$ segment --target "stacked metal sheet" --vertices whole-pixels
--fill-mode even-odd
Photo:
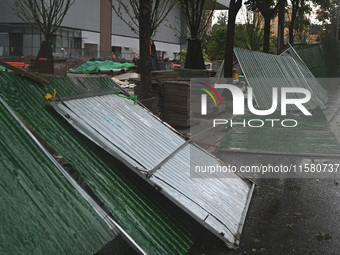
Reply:
[[[279,89],[286,87],[292,87],[305,88],[311,92],[311,100],[303,105],[308,109],[314,109],[317,107],[324,108],[324,104],[327,100],[327,96],[325,91],[303,62],[285,54],[280,56],[258,52],[255,52],[238,48],[234,48],[235,53],[249,86],[253,88],[255,101],[260,109],[269,109],[272,105],[272,95],[273,87],[277,87]],[[289,98],[300,98],[304,95],[300,93],[290,93]],[[297,108],[293,105],[288,105],[287,110],[297,110]],[[277,109],[280,109],[281,104],[281,100],[279,96]]]
[[[179,78],[179,73],[180,72],[171,70],[172,71],[167,71],[161,70],[163,71],[152,71],[152,86],[151,97],[153,98],[152,103],[151,109],[152,113],[156,115],[156,116],[160,116],[163,109],[162,106],[163,101],[162,98],[162,91],[163,81],[174,80],[180,79]],[[140,97],[143,89],[140,84],[140,78],[129,79],[132,81],[137,85],[135,88],[135,96],[136,94],[139,99]]]
[[[235,248],[238,243],[253,186],[249,183],[234,173],[224,173],[217,175],[221,178],[204,178],[199,174],[191,171],[193,166],[204,165],[222,166],[221,162],[211,155],[189,142],[168,126],[160,121],[139,105],[134,105],[133,101],[122,98],[117,95],[106,95],[79,99],[56,101],[51,102],[52,106],[72,125],[79,131],[120,160],[191,215],[225,242],[230,247]]]
[[[163,81],[162,84],[162,111],[161,118],[166,122],[175,127],[182,128],[188,128],[190,125],[190,117],[189,119],[190,111],[190,85],[189,81]]]
[[[180,74],[178,69],[174,70],[166,70],[156,71],[152,71],[152,79],[158,81],[171,80],[175,80],[179,79],[180,75]]]

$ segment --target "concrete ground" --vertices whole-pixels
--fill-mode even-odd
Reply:
[[[340,233],[339,229],[340,211],[340,168],[337,173],[329,174],[325,179],[322,175],[309,178],[287,178],[283,177],[263,179],[259,178],[253,179],[257,183],[249,209],[241,238],[240,246],[237,251],[218,250],[220,254],[311,254],[340,254]],[[230,154],[215,152],[216,156],[233,165],[274,164],[282,164],[327,163],[340,164],[340,158],[322,158],[316,157],[310,158],[274,155],[252,155],[236,153]],[[329,91],[329,100],[324,111],[332,130],[340,143],[340,88]],[[205,254],[218,254],[213,251],[206,251]]]

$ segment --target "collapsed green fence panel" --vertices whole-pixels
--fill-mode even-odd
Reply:
[[[339,77],[340,73],[340,44],[334,37],[321,37],[321,42],[324,54],[325,63],[327,72],[327,77],[332,78]]]
[[[312,112],[312,116],[306,116],[291,114],[287,114],[284,119],[294,119],[298,122],[298,126],[289,128],[281,126],[280,122],[275,122],[274,127],[271,127],[271,122],[266,122],[265,119],[283,119],[279,112],[273,114],[268,116],[260,116],[254,115],[249,112],[244,116],[235,118],[234,122],[240,123],[245,119],[247,121],[251,119],[260,119],[266,123],[267,123],[265,127],[257,128],[235,126],[231,128],[223,139],[220,144],[225,148],[230,149],[273,152],[279,152],[297,154],[332,154],[339,155],[340,151],[340,146],[335,136],[330,128],[327,120],[322,111],[318,108]],[[255,124],[258,125],[259,121]]]
[[[326,78],[327,76],[326,67],[323,54],[323,51],[320,43],[316,43],[318,44],[298,45],[294,46],[294,48],[303,61],[307,66],[312,73],[316,78]]]
[[[0,254],[92,254],[100,250],[108,242],[113,239],[115,235],[93,209],[74,188],[20,125],[0,101],[0,103],[0,211]]]
[[[64,78],[44,77],[50,81],[50,86],[42,88],[22,77],[5,72],[0,72],[0,93],[11,107],[49,144],[77,170],[82,174],[87,183],[108,209],[114,218],[133,239],[149,254],[185,254],[190,249],[194,242],[194,234],[184,227],[182,219],[175,217],[159,204],[159,200],[154,197],[154,190],[150,190],[146,183],[138,177],[131,174],[131,170],[117,160],[100,149],[94,144],[86,139],[64,121],[62,117],[49,106],[45,98],[46,93],[53,94],[55,88],[57,97],[71,96],[93,92],[113,91],[113,85],[112,80],[105,78]]]

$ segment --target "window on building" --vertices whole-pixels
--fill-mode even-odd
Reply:
[[[28,56],[28,55],[32,55],[33,39],[33,35],[31,34],[23,34],[23,55]]]
[[[1,34],[0,32],[0,56],[4,56],[4,57],[8,56],[8,49],[9,41],[8,34]]]
[[[22,56],[23,54],[23,33],[10,33],[9,36],[9,55],[12,56]]]
[[[75,38],[74,39],[74,43],[73,47],[76,49],[81,49],[82,47],[82,38],[81,37],[77,37]]]

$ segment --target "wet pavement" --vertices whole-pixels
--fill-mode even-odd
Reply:
[[[216,250],[206,250],[204,254],[332,254],[340,254],[340,233],[339,229],[340,213],[340,168],[337,173],[332,173],[325,176],[317,175],[306,178],[288,178],[279,174],[276,178],[257,178],[253,180],[257,183],[248,212],[242,235],[239,249],[235,251],[227,250],[223,251],[221,247]],[[236,153],[230,154],[216,152],[216,156],[232,165],[287,164],[293,164],[297,165],[307,163],[321,164],[326,163],[340,163],[340,158],[299,157],[279,155],[261,155]],[[329,92],[330,99],[324,112],[330,123],[330,127],[340,143],[340,88]]]

